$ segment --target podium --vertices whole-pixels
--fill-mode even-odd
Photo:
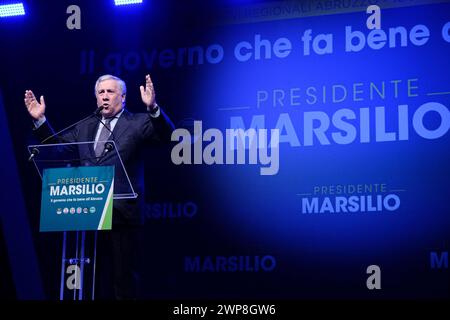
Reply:
[[[40,227],[41,232],[62,232],[61,276],[60,274],[60,300],[95,300],[97,244],[97,232],[104,232],[112,227],[111,223],[112,215],[112,203],[114,199],[134,199],[138,196],[134,189],[114,141],[108,140],[96,142],[104,144],[105,149],[100,156],[96,156],[94,150],[95,142],[82,142],[29,145],[30,160],[34,163],[35,167],[43,182]],[[98,210],[99,203],[103,208]],[[109,174],[113,179],[107,179]]]

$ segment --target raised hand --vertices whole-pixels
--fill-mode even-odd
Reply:
[[[40,103],[39,103],[31,90],[26,90],[25,92],[25,96],[24,101],[26,106],[29,113],[33,119],[38,120],[45,116],[45,109],[46,108],[44,98],[43,96],[40,96]]]
[[[146,75],[146,80],[145,89],[144,86],[140,86],[141,97],[143,102],[147,107],[151,111],[156,105],[155,97],[155,93],[152,81],[149,74]]]

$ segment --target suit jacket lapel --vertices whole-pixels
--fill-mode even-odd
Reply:
[[[125,132],[130,124],[130,118],[131,114],[126,110],[124,110],[122,114],[118,120],[115,126],[113,132],[113,136],[112,134],[111,139],[115,141],[116,144],[118,144],[120,140],[120,136]]]

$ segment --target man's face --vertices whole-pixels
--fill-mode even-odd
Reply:
[[[125,95],[122,95],[119,85],[118,81],[112,79],[108,79],[110,80],[105,80],[99,83],[97,89],[97,106],[103,106],[104,108],[101,112],[104,118],[112,117],[122,110],[125,99]]]

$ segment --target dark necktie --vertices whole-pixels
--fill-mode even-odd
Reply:
[[[108,140],[108,139],[111,133],[111,127],[110,122],[115,118],[113,117],[114,118],[109,118],[104,120],[105,125],[104,126],[100,123],[102,127],[95,150],[95,153],[96,157],[100,157],[103,154],[105,146],[105,142],[103,141]]]

